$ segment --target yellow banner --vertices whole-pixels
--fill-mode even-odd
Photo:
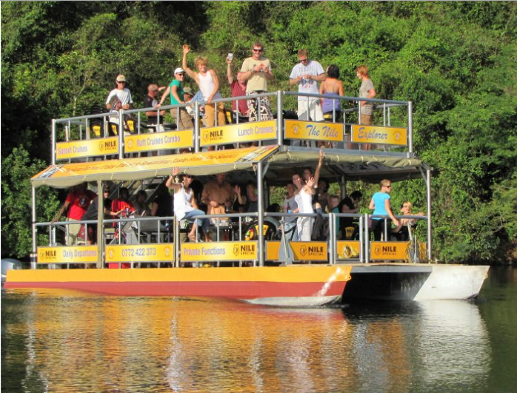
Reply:
[[[97,246],[78,246],[76,247],[38,247],[37,252],[37,263],[92,263],[97,262],[98,258]]]
[[[193,130],[183,130],[181,131],[174,131],[159,133],[150,133],[126,136],[125,139],[125,147],[124,149],[126,153],[160,150],[165,149],[175,149],[180,148],[193,147],[194,143],[193,134]]]
[[[407,129],[405,128],[386,127],[378,126],[367,126],[354,124],[352,127],[352,142],[357,143],[371,143],[395,145],[407,146]]]
[[[118,154],[118,137],[109,137],[111,138],[93,139],[80,141],[62,142],[56,144],[56,159],[58,160],[71,158],[96,156]]]
[[[291,246],[294,255],[294,259],[297,260],[328,261],[328,250],[326,242],[288,242]],[[278,260],[279,251],[281,246],[281,241],[268,241],[266,244],[266,260]]]
[[[285,130],[284,137],[290,139],[299,139],[321,141],[331,141],[342,142],[344,139],[343,124],[338,123],[318,122],[312,122],[293,120],[285,120]]]
[[[112,245],[106,246],[106,262],[145,262],[174,261],[174,243],[167,243],[165,244],[149,244],[127,245]]]
[[[196,243],[184,243],[181,247],[181,262],[187,262],[222,261],[257,260],[257,242],[253,241],[245,241],[243,242]]]
[[[223,144],[241,143],[265,140],[277,139],[277,128],[275,119],[274,120],[266,121],[228,125],[201,129],[201,146],[205,146]]]
[[[337,241],[337,259],[352,259],[359,258],[360,254],[360,241]]]
[[[371,242],[370,247],[370,260],[408,260],[407,250],[410,242]],[[426,243],[420,243],[420,255],[423,259],[426,254]]]

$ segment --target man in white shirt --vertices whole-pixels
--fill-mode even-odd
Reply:
[[[106,106],[110,111],[109,122],[118,125],[119,123],[119,115],[118,111],[121,109],[127,110],[131,108],[132,100],[130,90],[124,86],[126,86],[126,79],[124,75],[121,74],[117,76],[116,81],[117,87],[110,92],[106,100]],[[128,124],[128,119],[129,117],[125,116],[124,123],[124,129],[127,133],[131,130]],[[115,134],[118,134],[116,130]]]
[[[117,75],[116,81],[117,87],[110,92],[106,100],[106,106],[109,110],[113,109],[111,102],[113,96],[117,96],[121,104],[121,109],[128,110],[133,102],[131,96],[130,90],[126,86],[126,79],[124,75]]]
[[[319,94],[318,82],[326,80],[326,75],[320,63],[313,60],[309,60],[307,49],[302,49],[298,51],[299,64],[295,65],[290,75],[290,86],[298,85],[298,93]],[[321,98],[298,96],[298,116],[299,120],[324,121],[321,105]]]

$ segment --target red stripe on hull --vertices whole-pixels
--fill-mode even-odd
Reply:
[[[5,288],[51,288],[72,289],[101,294],[132,296],[166,296],[219,297],[243,299],[249,299],[273,297],[302,297],[323,296],[342,296],[346,282],[342,281],[334,282],[329,284],[318,282],[290,283],[264,282],[224,282],[218,281],[216,282],[47,282],[29,283],[18,282],[6,284]],[[326,291],[319,293],[325,285]]]

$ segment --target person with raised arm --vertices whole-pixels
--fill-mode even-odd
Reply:
[[[227,65],[227,77],[231,92],[232,97],[237,97],[246,96],[247,82],[243,77],[244,73],[240,71],[237,72],[237,76],[238,77],[234,78],[231,66],[233,59],[228,58],[226,59]],[[233,101],[232,108],[234,113],[235,119],[239,118],[239,122],[245,122],[249,121],[247,99],[240,99],[237,106],[237,101]]]
[[[193,223],[191,230],[188,234],[189,241],[194,242],[196,241],[196,231],[200,224],[202,228],[205,241],[210,241],[209,236],[209,222],[208,218],[196,219],[195,217],[206,214],[198,208],[195,197],[194,192],[190,186],[193,180],[193,176],[186,174],[181,175],[179,182],[177,179],[179,172],[179,168],[175,167],[172,172],[166,183],[167,188],[174,190],[174,214],[178,221],[184,219],[194,222]]]
[[[183,45],[183,57],[182,66],[188,76],[195,80],[198,85],[203,96],[203,100],[206,102],[205,107],[205,115],[206,127],[213,127],[215,124],[215,112],[217,112],[217,125],[222,126],[226,124],[224,109],[224,104],[221,102],[216,105],[212,102],[213,99],[222,98],[219,91],[219,80],[214,70],[208,67],[208,60],[204,57],[199,57],[195,59],[195,64],[198,72],[195,72],[187,66],[187,55],[191,50],[188,45]],[[209,146],[208,151],[215,150],[215,146]]]

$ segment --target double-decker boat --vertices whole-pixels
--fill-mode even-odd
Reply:
[[[195,127],[189,130],[170,129],[158,119],[155,124],[147,124],[143,117],[148,108],[52,120],[52,161],[50,166],[32,178],[32,269],[9,271],[5,288],[65,288],[114,295],[136,295],[229,298],[260,304],[290,306],[316,306],[360,299],[383,300],[467,299],[477,296],[488,271],[488,266],[447,265],[432,262],[431,221],[431,169],[413,153],[412,102],[366,99],[374,104],[377,125],[360,125],[359,97],[339,97],[344,108],[342,121],[334,111],[330,122],[300,121],[283,110],[298,96],[314,99],[324,96],[280,91],[266,94],[277,108],[276,119],[256,122],[240,122],[228,114],[229,124],[203,128],[199,102],[192,103]],[[103,214],[103,198],[99,195],[97,220],[40,222],[36,214],[37,190],[41,187],[67,188],[86,182],[91,189],[102,190],[105,184],[145,191],[150,201],[174,167],[184,174],[194,175],[201,185],[220,173],[226,173],[227,180],[240,182],[254,181],[257,191],[257,213],[229,212],[210,216],[213,242],[188,241],[183,222],[173,217],[130,217],[106,220]],[[270,189],[284,185],[305,167],[315,167],[320,157],[320,142],[326,145],[321,177],[340,184],[341,196],[345,195],[347,181],[379,182],[382,178],[397,181],[417,178],[424,179],[428,213],[418,216],[403,216],[426,223],[426,241],[390,241],[386,223],[382,242],[370,240],[369,214],[326,213],[309,215],[328,222],[328,233],[324,241],[292,241],[286,234],[285,221],[306,215],[269,211]],[[79,243],[64,245],[60,235],[67,233],[70,225],[77,224],[98,228],[95,240],[85,237]],[[343,216],[356,221],[356,237],[340,240],[338,222]],[[213,100],[227,102],[248,97]],[[183,105],[160,108],[179,110]],[[373,144],[371,151],[361,148]],[[220,150],[206,151],[214,145]]]

